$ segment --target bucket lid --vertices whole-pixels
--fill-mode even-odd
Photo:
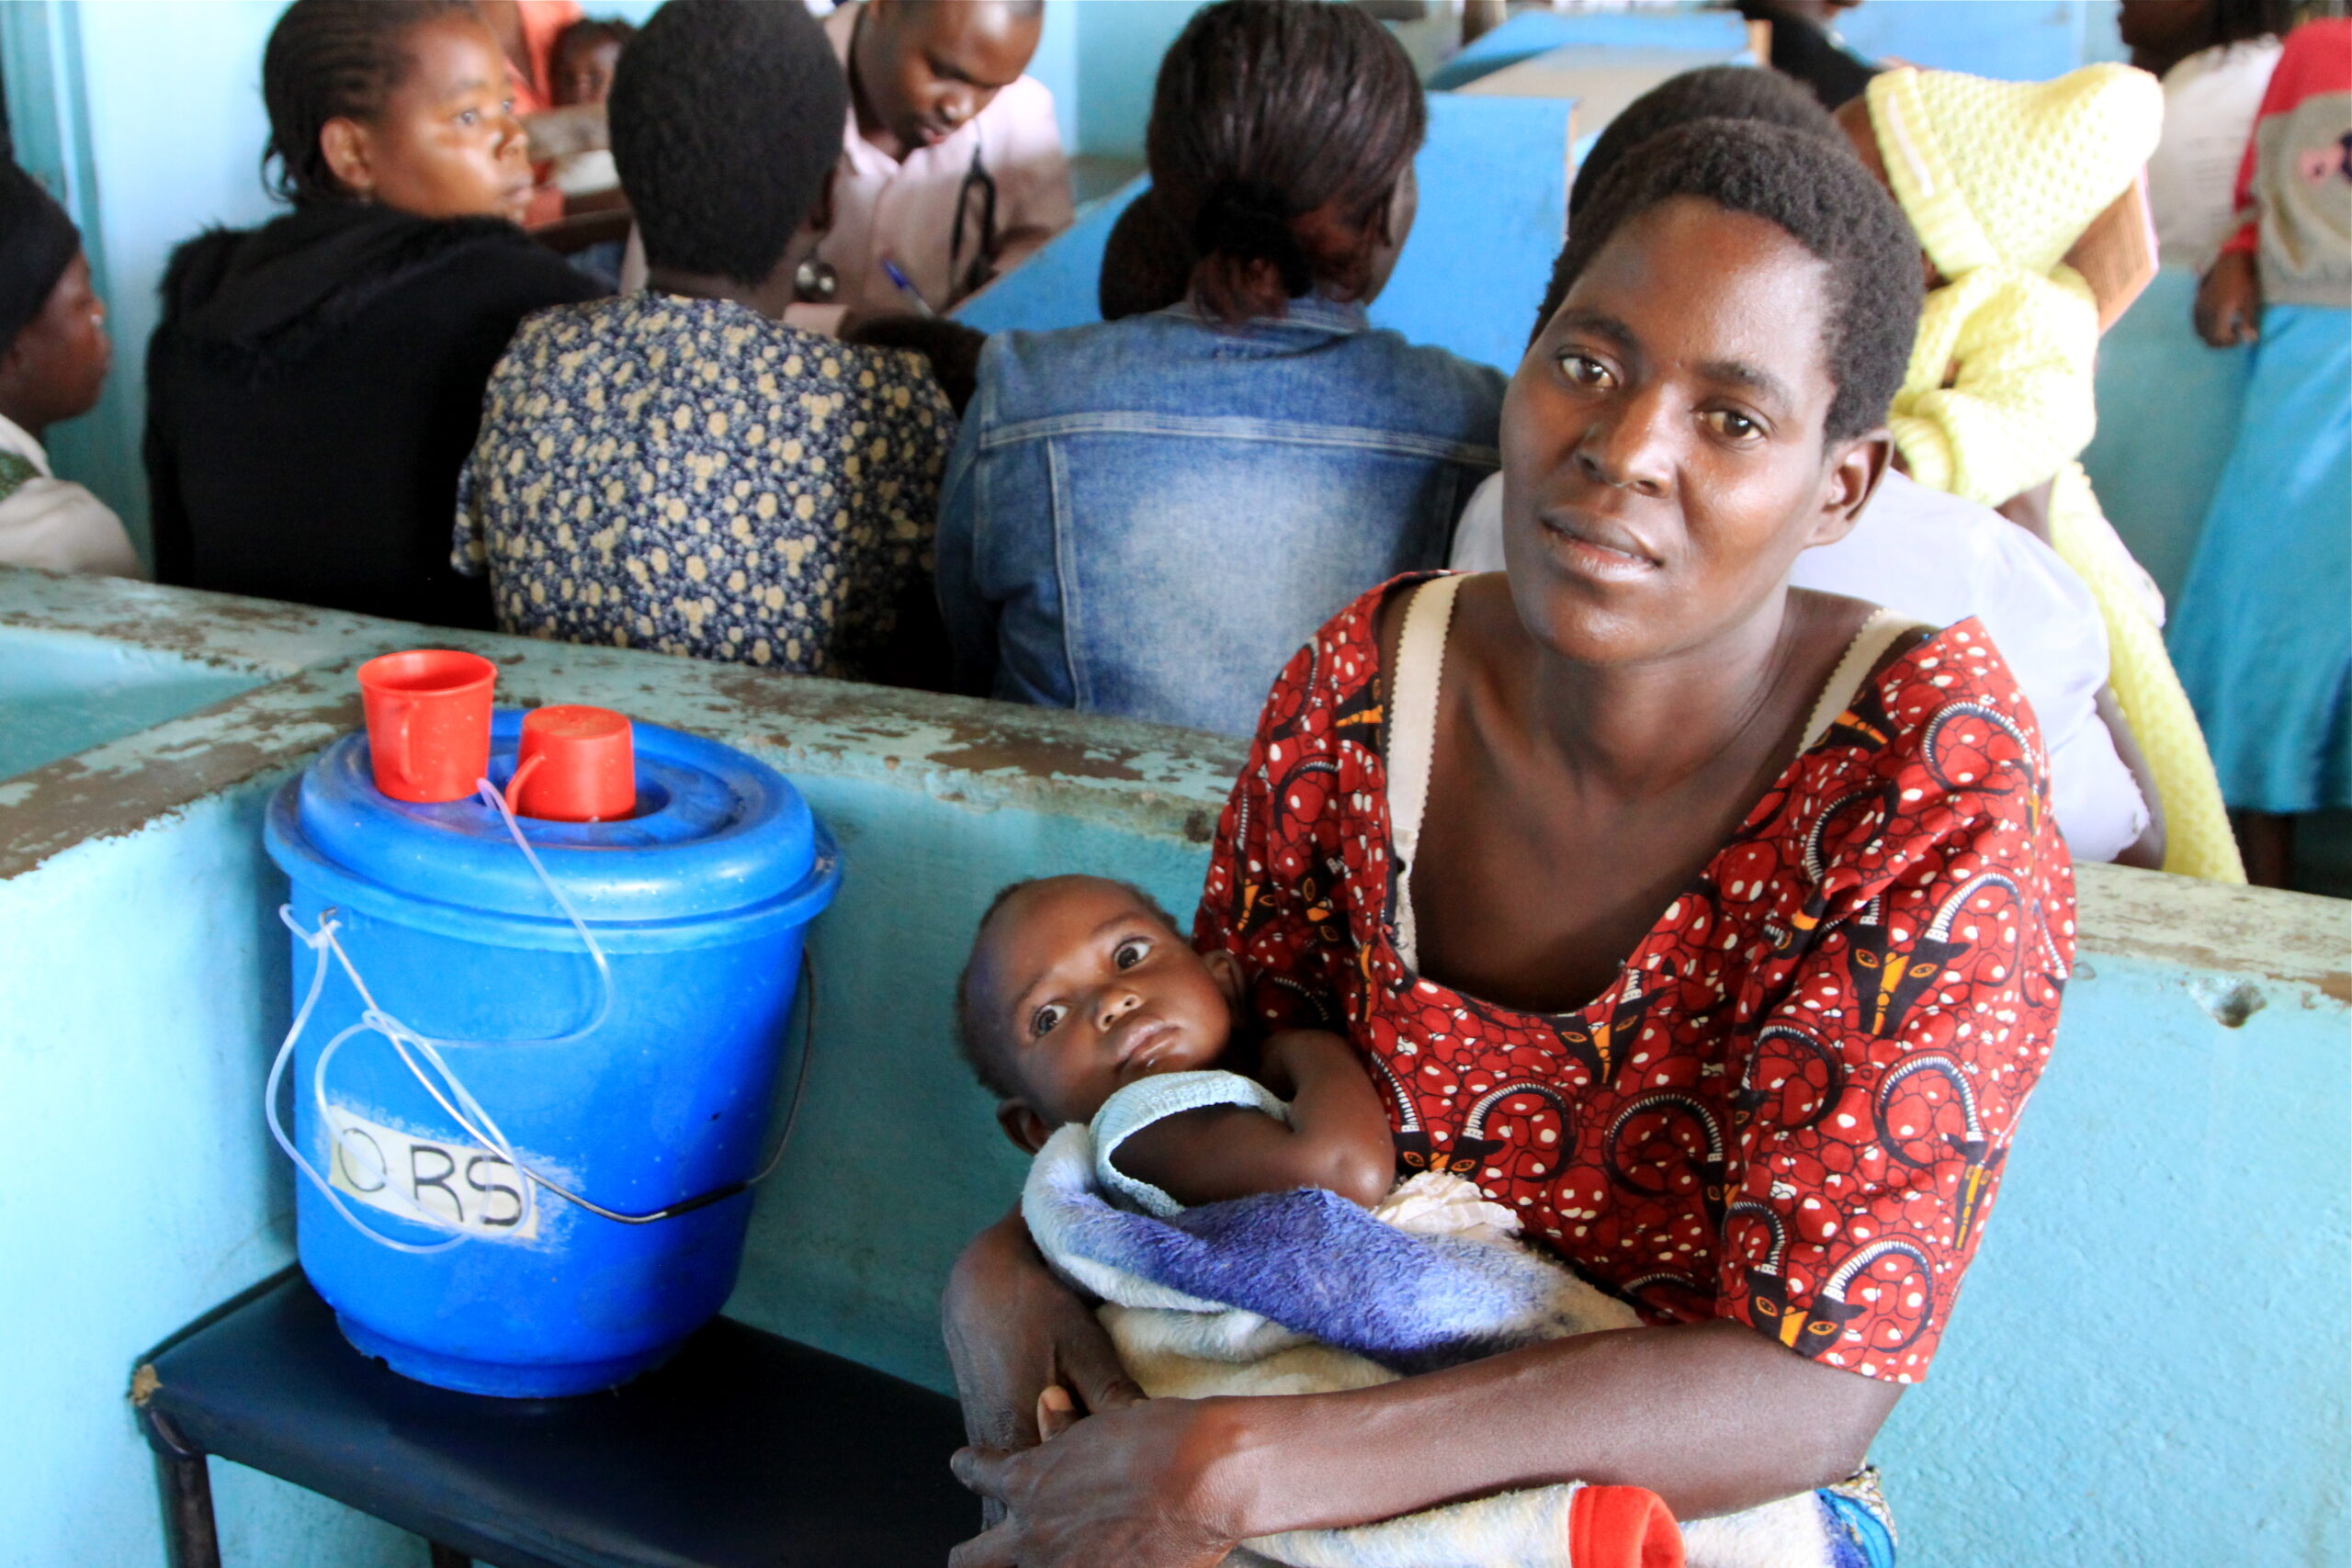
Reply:
[[[619,820],[582,824],[522,818],[519,826],[553,878],[590,921],[662,921],[743,910],[794,892],[816,867],[819,830],[803,798],[781,773],[728,746],[641,721],[635,726],[637,815]],[[351,876],[416,897],[456,907],[541,918],[553,916],[546,890],[517,849],[498,812],[478,796],[443,804],[411,804],[389,798],[374,784],[366,734],[345,735],[316,760],[300,780],[294,826],[309,850]],[[522,711],[505,708],[493,714],[490,778],[504,790],[516,764]]]

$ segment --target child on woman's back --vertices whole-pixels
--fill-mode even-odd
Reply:
[[[2002,509],[2042,534],[2097,599],[2109,634],[2111,687],[2153,773],[2165,829],[2165,870],[2225,881],[2244,880],[2203,739],[2158,636],[2162,602],[2102,513],[2076,457],[2092,434],[2099,311],[2088,280],[2064,259],[2092,221],[2130,187],[2156,141],[2163,113],[2162,89],[2143,71],[2098,63],[2048,83],[2012,84],[1905,66],[1881,74],[1838,116],[1864,162],[1893,193],[1919,240],[1931,279],[1908,372],[1889,416],[1900,464],[1919,483]]]
[[[1020,883],[1002,890],[983,917],[956,995],[959,1042],[983,1085],[1000,1096],[999,1121],[1014,1143],[1035,1154],[1058,1126],[1091,1123],[1097,1176],[1107,1194],[1164,1217],[1192,1205],[1306,1186],[1327,1188],[1369,1208],[1391,1187],[1396,1159],[1385,1111],[1354,1051],[1341,1037],[1318,1031],[1283,1030],[1253,1045],[1257,1077],[1242,1076],[1253,1050],[1239,1041],[1241,974],[1231,953],[1197,953],[1156,903],[1128,884],[1076,874]]]

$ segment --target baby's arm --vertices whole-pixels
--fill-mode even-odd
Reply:
[[[1209,1107],[1165,1118],[1135,1133],[1117,1146],[1112,1161],[1124,1174],[1157,1185],[1185,1206],[1303,1187],[1321,1187],[1369,1208],[1385,1196],[1394,1178],[1395,1154],[1385,1107],[1352,1048],[1338,1035],[1314,1031],[1284,1031],[1270,1039],[1263,1053],[1266,1075],[1279,1090],[1284,1078],[1295,1090],[1289,1125],[1254,1110],[1235,1106]]]

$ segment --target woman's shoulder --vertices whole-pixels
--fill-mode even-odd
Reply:
[[[1332,330],[1340,308],[1299,309],[1297,323],[1274,321],[1223,330],[1182,307],[1046,332],[1006,332],[991,334],[981,355],[979,380],[1001,419],[1021,420],[1099,410],[1111,405],[1184,414],[1220,413],[1265,418],[1275,412],[1298,423],[1355,425],[1415,432],[1441,443],[1442,454],[1492,465],[1506,376],[1497,369],[1434,346],[1414,344],[1389,329]],[[1219,406],[1198,406],[1204,395]]]
[[[2038,766],[2043,750],[2038,722],[2013,671],[1979,619],[1971,616],[1939,628],[1916,622],[1896,635],[1807,749],[1806,757],[1831,760],[1849,769],[1925,762],[1960,786],[1983,783],[1984,773],[1963,763],[1949,767],[1938,749],[1951,740],[1951,726],[1963,716],[1978,716],[1969,733],[1988,725],[2008,738],[2004,752]]]
[[[605,288],[514,225],[503,220],[476,218],[447,220],[445,233],[420,238],[419,262],[437,260],[442,254],[462,257],[467,283],[486,293],[505,290],[529,302],[530,309],[590,301],[606,294]]]
[[[1358,335],[1356,341],[1366,352],[1366,357],[1376,356],[1401,388],[1413,389],[1423,400],[1438,394],[1458,400],[1463,405],[1483,412],[1490,408],[1498,419],[1500,403],[1509,383],[1509,373],[1492,365],[1468,358],[1436,344],[1415,343],[1395,329],[1375,327]]]
[[[1384,684],[1381,677],[1383,615],[1392,594],[1443,573],[1419,572],[1401,575],[1365,592],[1325,622],[1297,650],[1276,677],[1261,714],[1257,735],[1261,739],[1295,737],[1301,751],[1329,748],[1348,735],[1365,740],[1377,750]]]
[[[1917,863],[1933,853],[2018,867],[2064,857],[2051,811],[2048,756],[2034,715],[2014,674],[1980,622],[1971,618],[1897,641],[1749,819],[1755,834],[1802,839],[1806,872],[1815,877],[1840,863],[1870,886],[1913,879]]]
[[[1182,356],[1187,331],[1166,311],[1045,331],[1010,330],[989,333],[978,359],[978,382],[984,395],[1012,417],[1026,418],[1102,406],[1105,395],[1136,384],[1153,367]]]

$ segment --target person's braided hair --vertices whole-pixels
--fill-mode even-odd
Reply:
[[[1227,323],[1283,312],[1284,301],[1324,283],[1342,298],[1358,298],[1368,288],[1369,233],[1424,138],[1427,108],[1409,58],[1386,29],[1358,7],[1306,0],[1223,0],[1196,13],[1162,60],[1145,147],[1155,197],[1174,231],[1188,240],[1194,254],[1191,295],[1205,313]]]
[[[366,122],[375,119],[413,66],[404,40],[416,27],[447,17],[477,17],[471,0],[295,0],[273,26],[262,62],[262,91],[271,131],[264,155],[265,178],[275,195],[300,205],[354,200],[354,195],[335,177],[321,148],[321,133],[329,121],[343,118]]]

